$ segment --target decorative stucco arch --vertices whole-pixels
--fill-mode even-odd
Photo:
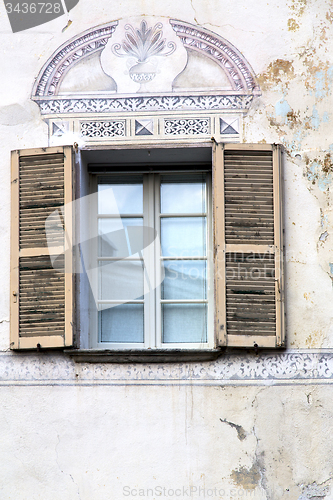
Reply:
[[[202,27],[176,20],[170,20],[171,25],[185,47],[196,51],[211,59],[225,71],[233,90],[243,92],[259,93],[259,89],[253,69],[243,55],[226,39]],[[66,42],[50,57],[41,70],[36,80],[32,94],[32,98],[58,95],[61,82],[65,76],[79,61],[96,52],[102,52],[118,25],[118,21],[90,29]]]
[[[233,88],[238,91],[246,91],[256,93],[260,91],[259,86],[256,81],[254,72],[250,65],[243,55],[227,40],[220,36],[202,27],[180,21],[170,20],[170,23],[183,43],[184,47],[198,51],[208,57],[221,66],[226,73]]]
[[[137,135],[142,135],[141,140],[152,139],[160,140],[167,136],[189,136],[196,139],[203,139],[213,134],[231,141],[239,141],[242,118],[260,91],[253,69],[246,59],[230,42],[219,35],[202,27],[174,19],[144,17],[110,22],[90,29],[72,38],[57,49],[40,70],[33,87],[32,98],[39,106],[44,119],[49,123],[49,135],[60,137],[69,131],[87,140],[132,140]],[[93,57],[101,75],[114,83],[111,89],[96,87],[90,88],[68,88],[67,81],[75,81],[78,69],[83,68],[84,74],[89,74],[88,66]],[[192,84],[188,69],[190,60],[195,61],[202,74],[216,73],[213,87],[203,81],[201,88],[196,88],[192,72]],[[148,56],[135,59],[135,37],[148,44],[157,39],[161,45],[154,45],[154,50],[147,50]],[[145,70],[133,76],[133,67],[145,66]],[[189,85],[176,85],[186,70],[185,82]],[[171,80],[166,83],[169,73],[173,74]],[[167,47],[178,48],[170,51]],[[157,70],[152,70],[153,62]],[[165,48],[156,50],[156,46]]]
[[[54,54],[48,59],[39,73],[33,88],[32,98],[38,97],[53,96],[58,94],[59,86],[66,73],[78,62],[88,56],[96,52],[101,52],[114,32],[118,23],[117,21],[100,26],[88,30],[66,42],[56,50]]]

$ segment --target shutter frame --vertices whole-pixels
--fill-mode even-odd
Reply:
[[[214,233],[215,287],[215,322],[216,342],[218,346],[243,347],[251,347],[256,346],[264,348],[283,347],[285,338],[284,311],[283,243],[282,212],[282,189],[281,146],[277,145],[257,144],[225,144],[221,143],[213,145],[213,199]],[[236,227],[234,241],[226,235],[226,209],[227,197],[235,191],[236,199],[240,197],[242,190],[247,191],[246,187],[241,186],[237,189],[237,175],[228,179],[225,171],[226,153],[231,157],[233,152],[240,155],[263,155],[271,153],[272,163],[272,180],[258,181],[267,184],[272,183],[273,197],[272,195],[273,219],[269,214],[263,224],[262,234],[267,234],[263,239],[272,237],[272,228],[274,228],[274,241],[262,244],[258,241],[242,243],[241,238],[237,233],[237,225],[240,221],[234,223]],[[260,296],[254,296],[261,314],[268,314],[267,324],[259,318],[248,319],[249,323],[258,322],[251,332],[250,326],[245,333],[241,333],[241,328],[237,326],[237,317],[241,310],[247,310],[251,318],[251,300],[244,306],[244,301],[237,304],[237,300],[229,308],[227,296],[228,275],[227,260],[233,252],[236,263],[236,251],[240,255],[246,256],[246,252],[258,256],[260,263],[268,261],[268,272],[274,272],[274,277],[267,285],[274,293],[275,326],[273,333],[272,326],[274,321],[269,304],[265,304],[265,300],[272,303],[272,299],[267,295],[261,303]],[[225,191],[225,184],[228,180],[234,190]],[[232,280],[234,287],[241,283],[238,271],[238,278]],[[228,318],[235,309],[235,318],[228,325]],[[250,230],[245,232],[244,240],[249,239]],[[262,331],[258,333],[257,325],[261,325]],[[259,193],[264,195],[263,188],[259,187]],[[269,255],[274,256],[274,268],[272,264],[272,259]],[[266,291],[250,292],[247,293],[266,293]],[[233,234],[228,225],[229,234]],[[264,198],[263,207],[267,203]],[[236,211],[236,218],[240,217]],[[243,320],[243,326],[247,320]],[[267,327],[267,333],[263,332]]]
[[[74,292],[73,267],[73,202],[74,197],[73,172],[73,151],[71,146],[64,146],[13,151],[11,159],[12,166],[11,189],[11,268],[10,277],[11,281],[10,320],[10,349],[60,348],[73,346],[73,302]],[[49,213],[65,204],[64,216],[65,238],[64,245],[52,250],[45,243],[46,234],[44,224]],[[24,200],[24,193],[30,189],[29,184],[35,182],[40,189],[33,187],[36,197],[35,207],[24,211],[24,203],[20,199]],[[51,265],[50,255],[56,255],[60,252],[64,252],[64,269],[55,271]],[[58,199],[57,193],[52,194],[52,180],[55,176],[63,196]],[[47,208],[43,200],[47,195],[49,200]],[[55,309],[53,304],[56,299],[60,309]],[[43,240],[38,248],[38,239],[40,234]],[[48,163],[53,162],[56,166],[48,167]],[[34,302],[38,310],[32,311]],[[35,219],[30,226],[29,218]],[[36,177],[31,171],[36,169]],[[29,229],[33,235],[29,237]],[[20,226],[22,232],[20,241]],[[54,207],[51,201],[55,201]]]
[[[284,298],[285,283],[284,282],[284,257],[283,226],[283,188],[282,165],[282,146],[274,144],[273,147],[273,185],[274,207],[274,225],[275,229],[274,233],[275,255],[275,276],[276,309],[276,347],[284,347],[285,343],[285,321]]]
[[[215,323],[216,341],[218,346],[227,346],[226,316],[226,297],[225,290],[226,286],[225,265],[225,215],[224,192],[224,148],[223,144],[214,143],[213,148],[213,164],[212,181],[213,203],[213,212],[214,240],[213,244],[214,250],[215,290]]]

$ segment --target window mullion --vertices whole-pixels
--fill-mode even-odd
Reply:
[[[164,266],[162,269],[162,255],[160,243],[161,241],[160,205],[161,207],[160,198],[160,175],[155,173],[155,227],[157,234],[156,242],[155,247],[155,254],[154,263],[156,275],[156,283],[159,286],[156,286],[154,295],[155,297],[155,341],[157,349],[162,347],[162,327],[161,320],[162,322],[161,313],[161,283],[164,277]]]
[[[207,289],[208,311],[207,320],[208,318],[208,323],[207,328],[208,334],[207,338],[209,347],[213,348],[215,347],[214,328],[214,263],[213,254],[214,250],[213,245],[213,222],[212,191],[212,179],[211,175],[207,174],[206,179],[207,219],[206,247],[207,249]]]
[[[97,332],[96,336],[90,334],[89,344],[91,348],[95,348],[100,341],[99,335],[100,335],[98,326],[99,292],[99,286],[98,273],[99,269],[98,258],[98,222],[96,223],[98,215],[98,187],[97,176],[91,176],[90,180],[91,188],[91,193],[96,193],[89,197],[90,230],[89,251],[88,253],[89,257],[87,273],[90,275],[90,282],[93,298],[93,303],[90,309],[90,332]]]
[[[155,319],[154,286],[156,280],[155,276],[154,255],[155,241],[151,242],[147,241],[148,233],[144,232],[144,248],[143,252],[144,262],[144,294],[145,298],[144,313],[144,323],[145,327],[144,332],[145,337],[144,339],[145,347],[154,349],[155,345],[154,333],[155,327]],[[149,174],[144,174],[144,214],[143,227],[155,228],[154,213],[154,176]]]

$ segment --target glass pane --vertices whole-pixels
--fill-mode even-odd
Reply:
[[[162,256],[205,256],[206,252],[206,221],[205,217],[186,217],[172,218],[161,218],[161,238]]]
[[[99,219],[98,224],[99,244],[98,255],[102,257],[118,257],[123,258],[135,254],[139,249],[143,249],[143,230],[142,232],[143,219],[139,218],[117,218],[111,219]]]
[[[98,214],[143,214],[143,185],[142,184],[98,184]]]
[[[192,343],[207,342],[207,308],[206,304],[162,304],[162,338],[164,343]]]
[[[205,181],[201,179],[201,182],[186,182],[182,180],[183,176],[179,176],[181,180],[177,182],[175,176],[170,176],[170,180],[167,176],[162,178],[161,187],[161,213],[185,213],[205,213],[206,209],[205,194]]]
[[[144,313],[143,304],[123,304],[118,306],[98,311],[99,335],[101,342],[124,343],[143,343],[144,337]]]
[[[120,260],[108,262],[104,261],[99,263],[99,300],[135,300],[143,297],[144,293],[144,276],[143,263],[140,261],[132,261]]]
[[[161,287],[161,298],[166,300],[179,299],[206,299],[206,261],[164,261],[165,277]]]

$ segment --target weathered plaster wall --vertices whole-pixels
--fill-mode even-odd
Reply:
[[[329,0],[289,0],[279,5],[271,0],[246,1],[204,0],[155,2],[150,0],[113,2],[80,0],[70,15],[72,24],[62,33],[67,21],[64,17],[25,32],[12,34],[3,4],[0,8],[1,69],[0,90],[0,169],[2,192],[0,208],[1,260],[0,334],[2,386],[2,407],[0,411],[1,453],[0,491],[2,499],[29,500],[79,499],[84,500],[135,498],[122,489],[128,485],[140,496],[139,490],[161,486],[173,490],[192,487],[205,488],[206,497],[304,500],[332,499],[332,402],[331,392],[333,348],[333,231],[332,192],[333,170],[332,97],[333,9]],[[60,45],[73,36],[95,25],[132,15],[153,15],[179,19],[211,29],[233,43],[249,61],[258,77],[262,92],[244,120],[243,140],[247,142],[276,142],[285,145],[284,177],[285,213],[287,342],[291,354],[267,359],[266,355],[252,356],[250,365],[245,367],[249,354],[244,353],[238,358],[221,358],[216,364],[191,367],[182,366],[118,367],[115,372],[104,366],[75,365],[62,355],[31,357],[8,353],[9,333],[10,150],[48,145],[48,132],[37,107],[30,99],[33,82],[43,64]],[[167,494],[163,498],[188,498],[187,494]],[[207,492],[215,487],[223,492],[217,497]],[[204,498],[204,490],[198,491],[191,498]]]
[[[76,387],[70,399],[66,387],[28,387],[12,387],[3,391],[4,407],[1,413],[1,498],[44,500],[64,499],[103,500],[129,498],[172,498],[265,499],[331,499],[332,473],[331,463],[332,441],[326,437],[330,430],[329,421],[333,412],[331,387],[229,387],[106,387],[96,385],[92,387]],[[16,414],[14,426],[12,414]]]

